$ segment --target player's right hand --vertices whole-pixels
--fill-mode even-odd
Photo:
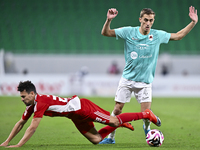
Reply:
[[[0,146],[4,147],[8,145],[8,143],[7,142],[3,142]]]
[[[107,15],[107,19],[112,19],[116,17],[118,13],[118,11],[114,8],[112,8],[108,10]]]
[[[195,22],[195,25],[198,21],[197,9],[196,11],[195,8],[192,6],[190,7],[189,8],[189,15],[192,21]]]

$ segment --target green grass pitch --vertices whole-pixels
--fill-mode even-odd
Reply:
[[[35,133],[27,143],[21,147],[16,149],[29,150],[100,150],[104,149],[105,150],[144,150],[155,149],[154,147],[150,147],[146,144],[145,137],[142,127],[142,120],[132,122],[135,128],[135,131],[130,131],[124,128],[118,128],[116,136],[116,144],[108,145],[94,145],[89,142],[84,136],[82,136],[69,119],[63,117],[59,117],[53,118],[44,116],[40,124]],[[152,108],[153,112],[161,118],[162,122],[162,126],[158,127],[151,123],[151,129],[158,129],[162,131],[164,135],[165,139],[163,145],[158,149],[166,150],[170,149],[174,150],[178,149],[183,150],[200,149],[200,98],[153,98]],[[26,106],[21,102],[20,97],[0,97],[0,143],[2,143],[8,136],[15,123],[19,120]],[[111,112],[114,107],[114,102],[113,98],[93,97],[84,97],[89,99],[103,108]],[[133,97],[131,102],[126,104],[122,112],[136,112],[140,111],[140,106]],[[31,119],[30,118],[20,133],[9,143],[11,144],[17,144],[22,137],[25,131],[30,124]],[[95,123],[97,130],[105,126],[99,123]],[[5,148],[0,146],[0,149],[7,149]]]

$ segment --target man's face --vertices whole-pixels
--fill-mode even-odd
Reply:
[[[34,104],[35,95],[33,91],[28,94],[25,89],[24,91],[20,92],[20,96],[22,101],[23,101],[26,106],[29,106]]]
[[[153,24],[155,19],[154,20],[154,16],[155,15],[151,14],[150,15],[144,14],[142,18],[139,18],[139,20],[141,24],[141,28],[143,33],[148,34],[149,33],[151,28]]]

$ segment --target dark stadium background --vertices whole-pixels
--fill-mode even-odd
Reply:
[[[94,0],[16,0],[18,1],[10,0],[1,0],[0,3],[1,16],[0,27],[0,48],[3,48],[6,52],[9,51],[18,54],[30,53],[36,54],[41,53],[46,54],[50,53],[59,54],[123,54],[123,42],[118,42],[113,38],[103,37],[100,33],[106,18],[107,10],[110,8],[116,8],[119,12],[118,16],[112,21],[111,28],[115,28],[125,26],[139,26],[139,14],[142,8],[150,7],[156,12],[155,22],[152,28],[164,30],[171,33],[178,31],[187,25],[190,21],[188,14],[189,10],[189,6],[194,5],[198,11],[200,4],[200,0],[152,0],[149,1],[145,0],[101,0],[98,1]],[[166,51],[172,54],[199,54],[199,49],[200,45],[199,38],[199,25],[197,25],[190,34],[181,41],[177,42],[172,42],[166,45],[162,45],[160,51],[162,53]]]

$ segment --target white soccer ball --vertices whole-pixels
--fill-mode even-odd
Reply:
[[[162,132],[156,129],[153,129],[149,131],[146,136],[146,140],[147,144],[153,147],[157,147],[161,146],[164,140],[164,136]]]

